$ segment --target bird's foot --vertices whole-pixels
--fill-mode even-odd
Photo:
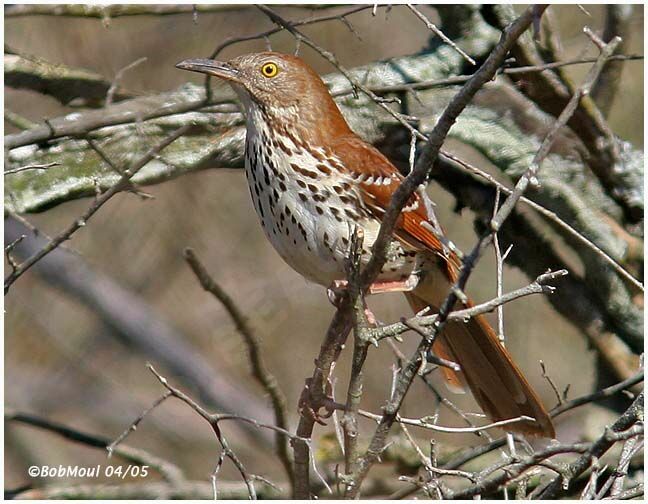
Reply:
[[[301,415],[309,417],[315,422],[324,426],[328,424],[323,420],[331,417],[335,410],[334,406],[335,402],[332,396],[332,382],[327,378],[325,386],[324,397],[318,398],[314,397],[312,389],[312,378],[308,378],[303,389],[298,402],[298,409]],[[325,409],[323,413],[319,413],[321,409]]]

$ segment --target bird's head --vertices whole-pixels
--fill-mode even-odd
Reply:
[[[327,88],[317,73],[299,57],[271,51],[243,55],[226,62],[208,59],[188,59],[177,64],[176,68],[207,74],[224,80],[230,83],[241,99],[247,110],[255,104],[259,104],[266,110],[278,116],[290,109],[305,127],[310,122],[318,124],[318,129],[331,128],[339,133],[341,128],[345,133],[349,131],[348,127]]]

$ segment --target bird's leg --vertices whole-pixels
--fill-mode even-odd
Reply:
[[[396,281],[380,281],[372,283],[368,290],[368,294],[375,294],[393,292],[408,292],[412,290],[418,285],[419,277],[415,275],[410,275],[406,280]],[[327,294],[330,301],[334,306],[339,308],[344,291],[348,288],[348,280],[335,280],[327,290]],[[365,315],[369,324],[375,327],[378,325],[378,320],[365,302],[364,307]]]
[[[368,293],[369,295],[392,292],[409,292],[416,288],[420,279],[418,275],[412,274],[407,279],[398,281],[378,281],[373,283],[369,286]],[[348,280],[335,280],[327,290],[327,293],[330,301],[334,306],[338,307],[343,293],[348,286]]]
[[[368,290],[368,294],[376,294],[392,292],[409,292],[416,288],[420,278],[416,275],[410,275],[406,280],[394,281],[375,282],[371,284]]]
[[[348,287],[348,282],[345,280],[335,280],[327,290],[327,294],[330,302],[337,308],[339,308],[344,292]],[[363,299],[365,315],[369,324],[373,326],[377,326],[378,322],[373,312],[369,309],[364,300]]]

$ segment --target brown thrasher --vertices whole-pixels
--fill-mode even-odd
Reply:
[[[178,68],[202,73],[224,79],[233,87],[243,104],[247,120],[247,133],[245,149],[245,169],[251,195],[265,233],[281,257],[304,277],[327,287],[341,285],[345,277],[345,262],[348,252],[350,229],[358,225],[364,232],[364,261],[368,260],[386,208],[403,177],[387,158],[351,130],[320,77],[298,57],[272,52],[243,55],[228,62],[205,59],[190,59],[177,64]],[[448,383],[456,387],[467,383],[483,411],[496,421],[528,416],[536,420],[509,424],[507,430],[550,437],[556,436],[551,420],[539,399],[483,316],[477,316],[466,322],[449,322],[432,348],[437,355],[460,364],[459,374],[443,367]],[[387,261],[370,292],[403,291],[416,313],[428,306],[438,309],[458,275],[461,261],[444,247],[438,238],[441,232],[432,213],[430,201],[422,190],[411,197],[398,220]]]

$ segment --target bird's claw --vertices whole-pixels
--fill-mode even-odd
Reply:
[[[298,408],[301,415],[309,417],[315,422],[323,426],[327,425],[324,419],[330,418],[333,414],[335,410],[334,406],[334,399],[332,396],[332,385],[328,378],[325,389],[325,397],[320,400],[316,400],[312,395],[311,390],[312,378],[308,378],[303,389],[298,402]],[[324,408],[324,412],[320,413],[321,408]]]

